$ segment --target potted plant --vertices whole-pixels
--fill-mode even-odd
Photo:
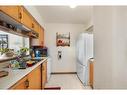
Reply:
[[[5,57],[11,57],[15,54],[14,53],[11,49],[7,48],[0,48],[0,54],[1,52],[0,56]]]
[[[19,53],[21,56],[26,56],[27,51],[29,51],[29,48],[25,47],[21,47],[23,48],[20,48]]]
[[[1,55],[2,55],[10,50],[7,48],[0,48],[0,51]]]

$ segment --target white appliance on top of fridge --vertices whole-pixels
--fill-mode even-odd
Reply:
[[[93,34],[85,33],[81,33],[78,38],[76,46],[76,50],[77,60],[77,65],[76,63],[77,67],[76,65],[77,69],[77,73],[78,77],[85,86],[87,86],[89,82],[89,59],[92,58],[93,58]]]

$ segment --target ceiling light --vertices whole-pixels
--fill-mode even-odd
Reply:
[[[73,4],[69,6],[71,7],[69,8],[76,8],[78,6],[74,4]]]

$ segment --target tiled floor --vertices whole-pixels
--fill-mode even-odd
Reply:
[[[54,75],[55,74],[51,75],[51,77],[47,84],[46,83],[46,87],[61,87],[61,89],[66,89],[64,90],[71,89],[69,90],[73,89],[71,90],[76,89],[83,89],[81,90],[86,89],[91,89],[91,87],[89,86],[84,87],[83,85],[78,78],[76,74],[56,74]]]

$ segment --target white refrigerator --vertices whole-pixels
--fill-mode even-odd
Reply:
[[[77,67],[76,65],[77,69],[77,73],[78,77],[85,86],[87,86],[89,81],[89,59],[92,58],[93,58],[93,34],[83,33],[81,33],[78,38],[76,46],[76,50],[77,60],[77,65],[76,63]]]

